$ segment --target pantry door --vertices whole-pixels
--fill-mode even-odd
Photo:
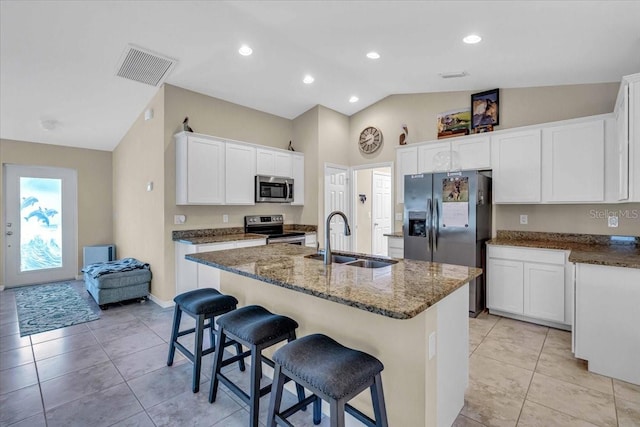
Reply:
[[[78,271],[77,230],[77,172],[71,169],[4,164],[3,168],[4,178],[3,214],[5,231],[4,242],[5,266],[4,283],[7,287],[74,279]]]

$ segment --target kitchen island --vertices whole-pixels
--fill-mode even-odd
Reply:
[[[391,266],[372,269],[338,264],[324,265],[321,261],[304,257],[315,253],[314,249],[284,244],[192,254],[185,258],[221,270],[220,291],[236,296],[241,305],[259,304],[274,312],[292,317],[299,323],[298,337],[319,332],[330,336],[343,344],[369,353],[380,359],[385,366],[382,376],[390,426],[436,426],[451,425],[464,403],[464,393],[468,380],[468,282],[482,273],[480,269],[410,260],[399,260]],[[372,415],[369,393],[365,391],[353,401],[357,407]]]

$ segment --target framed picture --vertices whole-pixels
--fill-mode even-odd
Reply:
[[[471,108],[472,114],[471,129],[473,130],[478,127],[485,126],[495,126],[499,125],[499,88],[471,95]]]
[[[440,139],[470,134],[469,128],[471,117],[471,112],[469,108],[461,108],[437,114],[437,132],[438,130],[437,138]]]
[[[490,132],[494,131],[493,130],[493,126],[491,125],[484,125],[482,126],[478,126],[473,129],[472,133],[475,134]]]

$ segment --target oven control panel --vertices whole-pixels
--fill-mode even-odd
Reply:
[[[283,224],[283,215],[272,215],[268,216],[254,215],[252,216],[245,216],[245,224],[257,225],[262,224]]]

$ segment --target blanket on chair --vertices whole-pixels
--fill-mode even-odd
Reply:
[[[140,269],[149,269],[149,264],[141,262],[133,258],[126,258],[119,260],[92,264],[85,266],[81,271],[88,274],[94,279],[106,274],[129,271]]]

